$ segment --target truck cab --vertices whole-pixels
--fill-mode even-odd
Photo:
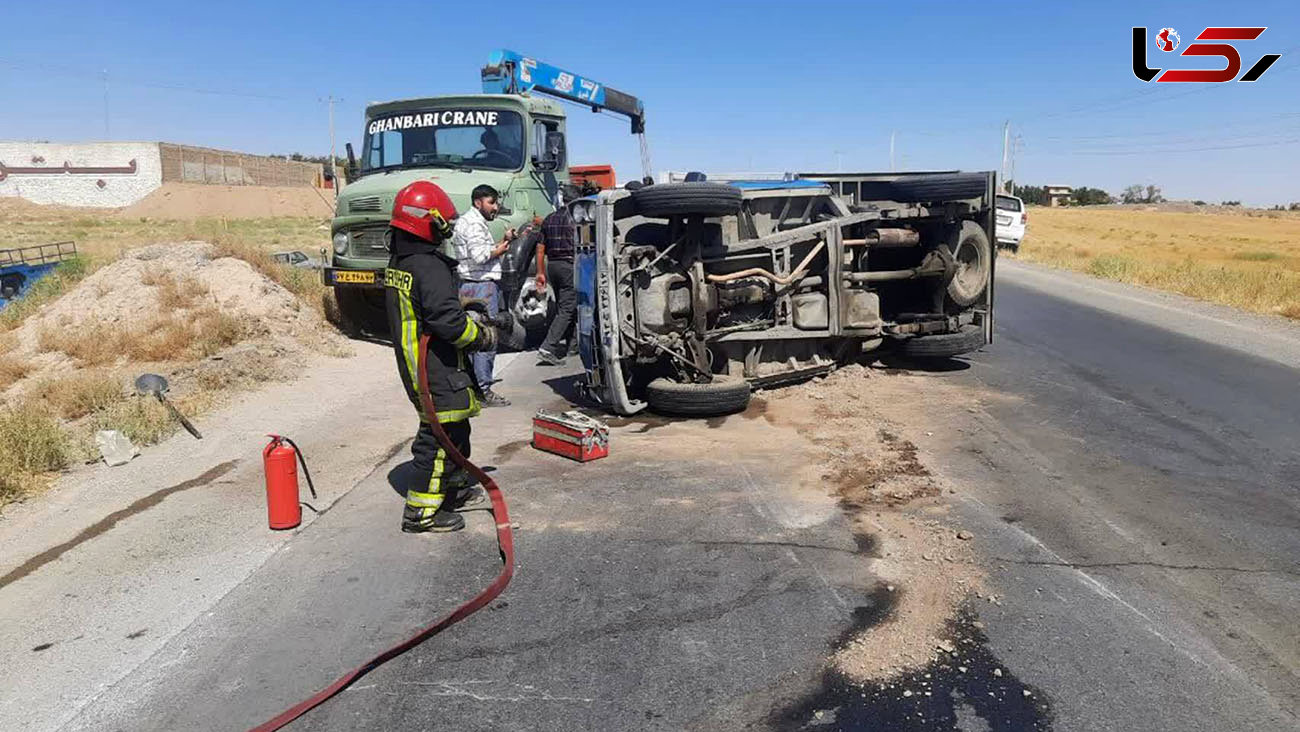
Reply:
[[[388,223],[396,193],[415,180],[430,180],[442,188],[451,198],[459,213],[469,210],[471,189],[481,184],[489,184],[501,193],[499,217],[489,224],[495,237],[501,237],[508,227],[523,233],[527,225],[553,211],[560,186],[568,183],[564,111],[556,101],[520,94],[480,94],[408,99],[369,105],[366,109],[362,145],[349,163],[358,177],[340,191],[331,225],[332,262],[322,270],[325,284],[334,287],[342,314],[354,323],[383,331],[383,272],[388,260]],[[520,233],[503,259],[502,302],[514,304],[532,261],[533,236]]]

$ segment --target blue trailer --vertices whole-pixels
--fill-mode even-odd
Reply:
[[[51,272],[60,263],[77,257],[77,250],[74,242],[59,242],[20,248],[0,249],[0,310],[24,295],[40,279]]]

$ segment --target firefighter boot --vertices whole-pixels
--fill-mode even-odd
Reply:
[[[414,506],[407,504],[403,516],[402,531],[408,533],[443,532],[451,532],[463,529],[465,525],[463,517],[443,506],[436,509],[428,507]]]
[[[447,478],[448,494],[447,498],[443,505],[446,509],[454,511],[481,504],[486,500],[486,493],[475,485],[475,479],[457,465],[450,473]]]

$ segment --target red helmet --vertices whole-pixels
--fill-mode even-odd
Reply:
[[[437,185],[429,181],[421,180],[409,184],[398,192],[395,198],[390,225],[408,232],[424,240],[435,243],[451,234],[450,220],[456,217],[457,213],[449,196]]]

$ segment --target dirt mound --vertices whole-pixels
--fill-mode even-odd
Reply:
[[[300,350],[302,341],[330,338],[319,316],[288,291],[240,259],[214,256],[212,246],[202,241],[149,245],[129,251],[122,259],[91,274],[70,291],[24,321],[10,336],[15,354],[33,368],[26,381],[79,366],[119,367],[129,363],[182,362],[207,358],[237,343],[259,342],[271,345],[275,351]]]
[[[215,217],[234,218],[306,217],[329,217],[333,215],[333,191],[306,187],[232,186],[183,183],[166,183],[140,201],[118,211],[117,216],[128,218],[139,217],[186,220]]]
[[[48,215],[68,214],[84,217],[99,214],[110,214],[116,209],[108,208],[78,207],[50,204],[38,204],[17,196],[0,196],[0,216],[12,217],[19,216],[33,216],[42,217]]]

